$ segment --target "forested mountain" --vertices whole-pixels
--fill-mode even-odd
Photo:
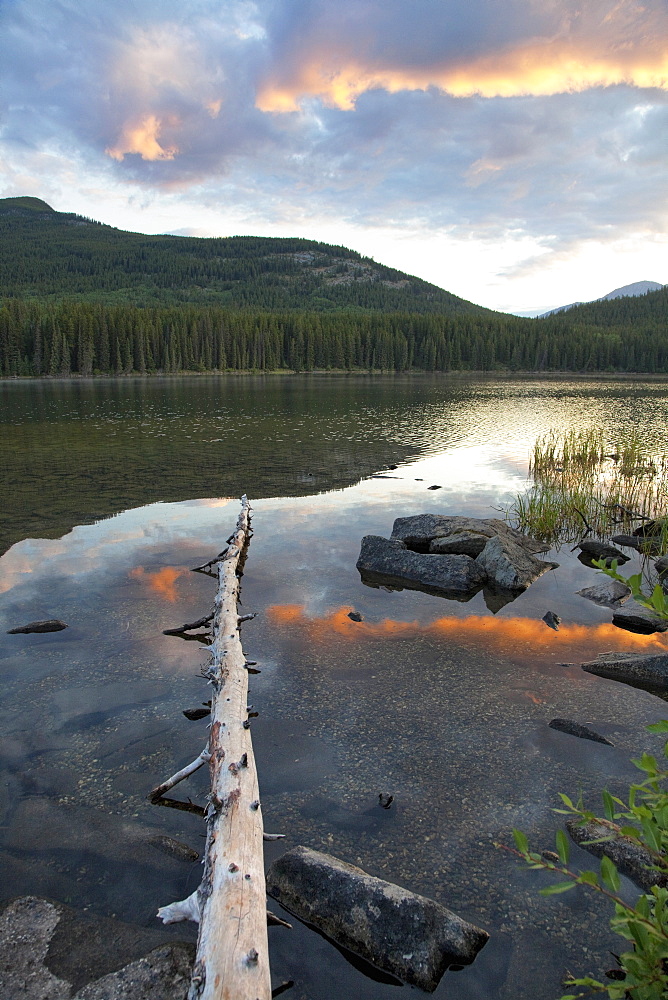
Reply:
[[[345,248],[303,239],[250,237],[204,238],[128,233],[77,215],[57,212],[37,198],[0,198],[0,296],[59,301],[63,299],[141,306],[165,306],[186,303],[244,308],[325,311],[354,308],[369,311],[398,311],[447,314],[492,314],[486,310],[422,280],[377,263]]]
[[[668,372],[668,287],[644,296],[588,303],[544,319],[524,319],[483,309],[420,280],[385,267],[344,248],[304,240],[245,237],[202,239],[125,233],[78,216],[56,212],[36,198],[0,199],[0,376],[52,376],[229,370],[480,371]]]

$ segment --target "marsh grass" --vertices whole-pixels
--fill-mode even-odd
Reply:
[[[598,428],[563,433],[551,432],[536,441],[530,460],[529,476],[534,483],[516,497],[507,512],[520,529],[554,545],[578,539],[589,529],[599,536],[631,532],[646,519],[659,519],[668,512],[668,453],[647,449],[639,435],[632,432],[613,440]],[[668,547],[668,518],[654,537],[664,552]]]

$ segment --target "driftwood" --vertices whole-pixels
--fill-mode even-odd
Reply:
[[[148,796],[149,800],[154,803],[177,784],[184,780],[210,760],[211,755],[206,747],[198,756],[195,760],[177,772],[158,786],[151,790]]]
[[[247,712],[248,673],[239,635],[240,617],[237,610],[239,588],[240,562],[250,536],[250,503],[244,495],[236,529],[223,553],[199,570],[210,573],[215,563],[219,580],[213,623],[214,638],[210,649],[212,660],[205,674],[212,687],[211,724],[207,753],[211,779],[211,789],[207,811],[207,834],[203,878],[199,888],[187,899],[161,908],[157,914],[166,922],[188,919],[199,920],[199,935],[188,1000],[270,1000],[271,990],[268,954],[266,896],[263,857],[263,823]]]

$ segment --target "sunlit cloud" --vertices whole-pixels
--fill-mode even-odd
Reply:
[[[668,152],[668,10],[663,0],[480,0],[339,0],[201,0],[189,6],[166,0],[158,4],[52,4],[44,0],[16,0],[2,9],[4,106],[0,143],[0,196],[33,194],[66,211],[78,211],[133,231],[297,235],[348,245],[489,306],[512,307],[507,289],[552,289],[585,280],[596,262],[586,247],[612,248],[599,269],[612,286],[644,278],[665,281],[666,275],[646,272],[651,253],[658,259],[668,226],[666,167]],[[567,301],[588,296],[585,289],[564,290]],[[623,262],[616,250],[624,240],[631,249]]]
[[[162,128],[162,124],[155,115],[148,115],[138,125],[125,127],[123,133],[115,146],[107,148],[108,155],[118,161],[122,161],[127,154],[139,154],[142,159],[150,161],[161,160],[172,160],[178,152],[178,147],[174,145],[166,147],[161,146],[158,140]]]

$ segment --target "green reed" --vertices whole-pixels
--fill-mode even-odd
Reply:
[[[536,440],[531,456],[529,474],[533,483],[513,501],[507,513],[521,529],[554,544],[579,539],[589,529],[600,536],[630,532],[647,518],[659,519],[668,513],[668,452],[648,448],[638,434],[631,432],[612,439],[599,427],[561,433],[553,431]],[[668,518],[662,530],[662,552],[668,547]]]

